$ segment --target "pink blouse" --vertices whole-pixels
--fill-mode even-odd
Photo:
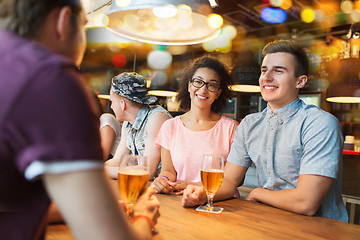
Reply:
[[[156,140],[156,144],[170,151],[172,162],[177,174],[177,181],[201,182],[200,171],[202,156],[210,154],[223,156],[225,161],[228,156],[236,128],[239,123],[234,120],[224,116],[218,121],[214,127],[209,130],[203,131],[193,131],[185,127],[179,116],[164,122],[160,130]]]

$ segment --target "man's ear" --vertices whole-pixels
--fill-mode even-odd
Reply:
[[[302,75],[298,77],[297,80],[296,88],[299,89],[304,87],[308,79],[309,78],[305,75]]]
[[[120,106],[122,111],[124,111],[125,110],[127,106],[125,105],[127,104],[125,100],[121,99],[120,102]]]
[[[65,41],[66,40],[71,29],[70,29],[71,27],[70,20],[72,12],[70,8],[71,7],[65,6],[60,9],[59,14],[57,19],[57,23],[56,25],[57,29],[56,29],[61,41]]]

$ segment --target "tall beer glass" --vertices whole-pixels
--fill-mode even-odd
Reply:
[[[131,216],[133,211],[133,207],[138,198],[146,189],[148,185],[149,176],[149,172],[147,159],[145,156],[133,155],[126,155],[120,162],[118,174],[118,184],[120,196],[125,203],[128,216]]]
[[[218,213],[222,212],[223,208],[219,207],[213,207],[213,201],[214,197],[222,182],[224,175],[224,161],[223,157],[219,156],[209,155],[205,155],[202,160],[202,163],[200,172],[201,176],[201,180],[203,187],[206,192],[207,196],[207,205],[203,206],[200,206],[195,210],[200,211]]]

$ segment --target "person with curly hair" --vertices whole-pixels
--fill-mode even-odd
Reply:
[[[161,148],[161,161],[162,165],[160,174],[153,182],[156,188],[156,192],[168,193],[176,191],[180,194],[185,187],[190,183],[200,183],[200,169],[202,157],[207,154],[220,155],[226,158],[230,150],[230,148],[238,122],[227,117],[221,115],[225,108],[228,100],[231,96],[231,92],[228,87],[234,82],[224,65],[214,57],[207,56],[203,56],[194,60],[183,72],[183,81],[180,87],[177,99],[181,102],[180,106],[186,113],[164,122],[159,132],[156,142]]]

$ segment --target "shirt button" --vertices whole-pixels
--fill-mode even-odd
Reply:
[[[269,172],[269,176],[271,176],[271,172]]]
[[[273,130],[273,126],[271,126],[270,129]]]
[[[272,149],[268,148],[268,152],[271,152],[271,150]]]

